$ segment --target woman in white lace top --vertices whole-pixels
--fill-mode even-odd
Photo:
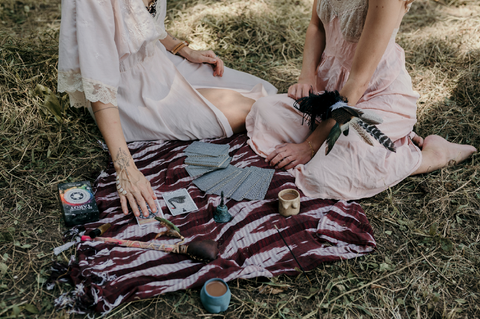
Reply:
[[[372,196],[396,184],[409,175],[429,172],[455,162],[459,164],[477,150],[471,146],[450,143],[438,136],[428,136],[424,140],[412,132],[416,119],[416,102],[419,96],[412,88],[411,79],[405,68],[404,52],[395,42],[395,37],[403,17],[410,7],[412,0],[315,0],[312,17],[306,34],[302,70],[298,82],[290,87],[287,94],[262,98],[254,104],[246,122],[250,146],[273,166],[288,169],[296,178],[296,185],[309,197],[351,200]],[[310,91],[320,92],[338,90],[342,96],[348,98],[348,104],[366,110],[372,110],[384,120],[378,128],[395,142],[396,154],[375,142],[375,146],[368,145],[352,129],[347,136],[341,135],[330,153],[325,155],[325,141],[335,121],[331,119],[320,123],[312,133],[307,125],[302,125],[303,115],[293,106],[294,100],[308,95]]]
[[[71,105],[79,107],[88,107],[93,115],[109,149],[117,172],[117,187],[123,212],[128,213],[127,201],[136,216],[140,213],[138,207],[147,215],[146,203],[156,211],[154,203],[155,196],[148,181],[136,167],[126,145],[129,141],[152,140],[188,140],[231,136],[234,132],[245,131],[245,118],[255,100],[263,96],[275,94],[277,89],[269,83],[253,76],[226,68],[221,60],[211,51],[196,51],[189,48],[187,44],[169,35],[164,28],[166,0],[63,0],[59,51],[58,90],[69,94]]]

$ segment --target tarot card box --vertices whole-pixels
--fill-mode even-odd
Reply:
[[[60,204],[65,223],[68,227],[87,223],[97,221],[99,220],[99,211],[92,190],[91,185],[89,181],[80,181],[82,182],[65,183],[59,184],[58,187],[60,199]]]

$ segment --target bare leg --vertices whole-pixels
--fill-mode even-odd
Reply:
[[[465,160],[478,150],[474,146],[458,144],[448,142],[443,138],[437,135],[431,135],[423,139],[417,135],[412,137],[413,142],[422,149],[422,162],[420,166],[412,175],[427,173],[451,165],[457,164]]]
[[[234,133],[238,133],[245,132],[245,119],[255,101],[255,100],[245,97],[241,94],[233,90],[225,89],[198,89],[197,91],[220,110],[226,117]]]

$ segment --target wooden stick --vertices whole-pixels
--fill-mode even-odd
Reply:
[[[178,243],[174,245],[164,244],[160,244],[149,242],[134,241],[105,237],[97,237],[93,239],[88,236],[82,236],[81,241],[98,241],[106,243],[116,244],[120,246],[137,248],[148,249],[173,253],[189,255],[191,258],[205,262],[209,262],[217,258],[218,250],[217,243],[212,240],[193,241],[187,245],[182,245]]]

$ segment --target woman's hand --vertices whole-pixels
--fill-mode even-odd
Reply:
[[[155,202],[156,197],[152,189],[149,181],[145,177],[137,168],[130,165],[125,169],[117,169],[117,190],[119,194],[122,210],[126,216],[128,213],[128,208],[127,203],[129,204],[135,216],[139,217],[140,213],[139,206],[145,217],[150,216],[146,205],[147,203],[153,213],[156,213],[157,209]]]
[[[312,159],[312,150],[307,141],[299,144],[288,143],[282,144],[276,146],[274,151],[268,155],[265,161],[270,163],[270,166],[274,166],[276,168],[283,168],[287,170],[295,167],[300,164],[305,164]]]
[[[288,97],[297,100],[303,97],[307,97],[311,91],[312,93],[313,91],[313,85],[309,83],[303,82],[304,83],[300,82],[289,87],[288,92]]]
[[[224,64],[222,60],[216,56],[214,52],[210,50],[194,50],[187,47],[183,47],[179,52],[179,54],[189,61],[193,63],[207,63],[212,65],[213,69],[213,76],[223,76],[224,70]]]
[[[150,207],[151,211],[155,213],[158,211],[154,201],[156,197],[150,185],[150,183],[137,168],[129,151],[124,137],[119,114],[118,107],[110,103],[106,104],[99,102],[92,102],[92,108],[97,124],[105,140],[111,155],[117,175],[116,187],[119,194],[122,210],[124,214],[128,214],[128,202],[135,216],[140,216],[139,206],[145,217],[150,216],[146,204],[147,202]]]

